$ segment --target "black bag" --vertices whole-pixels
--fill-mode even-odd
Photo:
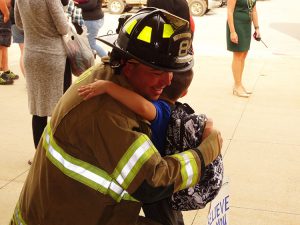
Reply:
[[[207,119],[206,115],[202,114],[198,115],[195,114],[193,109],[187,104],[182,104],[177,102],[174,109],[172,111],[167,131],[166,146],[166,154],[169,155],[181,152],[189,149],[198,147],[201,142],[202,136]],[[223,177],[223,166],[222,157],[220,154],[212,163],[208,165],[202,178],[196,186],[181,190],[173,194],[169,202],[172,209],[184,211],[190,210],[201,209],[205,207],[207,203],[214,199],[218,193],[222,185]]]

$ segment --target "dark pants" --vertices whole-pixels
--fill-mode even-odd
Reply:
[[[47,124],[47,116],[42,117],[35,115],[33,115],[32,120],[32,126],[33,136],[35,148],[36,149],[40,140],[40,139]]]
[[[166,199],[164,199],[157,202],[149,204],[144,204],[143,207],[142,206],[145,216],[145,217],[162,224],[163,225],[184,225],[183,216],[181,212],[182,211],[176,211],[171,208],[168,202],[170,200]]]

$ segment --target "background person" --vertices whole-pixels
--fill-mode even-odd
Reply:
[[[239,97],[249,97],[252,92],[248,91],[243,85],[242,78],[245,62],[246,57],[249,49],[252,35],[251,34],[251,27],[252,23],[253,23],[257,37],[261,37],[260,36],[256,6],[256,0],[227,0],[227,22],[226,26],[227,48],[228,50],[233,52],[232,69],[233,77],[234,79],[233,94]]]
[[[25,75],[24,64],[23,60],[24,44],[24,31],[20,29],[15,25],[14,12],[15,0],[11,0],[10,18],[12,26],[11,24],[11,28],[13,40],[13,43],[17,43],[19,45],[20,51],[20,55],[19,64],[21,71],[24,77]]]
[[[72,85],[59,102],[45,131],[22,191],[10,225],[22,224],[99,225],[117,224],[128,225],[148,225],[156,223],[139,215],[142,203],[154,201],[169,195],[178,190],[189,179],[184,176],[186,170],[196,183],[203,172],[202,167],[215,159],[220,152],[220,140],[214,139],[221,136],[214,130],[204,141],[199,149],[189,150],[182,154],[191,154],[188,161],[179,160],[175,155],[162,158],[147,136],[150,132],[147,122],[124,106],[107,95],[98,96],[86,102],[78,95],[77,90],[80,86],[93,82],[95,78],[111,80],[122,86],[135,91],[148,99],[156,100],[166,86],[170,84],[172,76],[171,70],[187,70],[191,68],[191,58],[186,54],[180,56],[178,51],[169,52],[167,46],[174,50],[182,49],[181,42],[190,40],[185,38],[187,24],[177,18],[166,17],[164,12],[157,10],[142,9],[125,24],[116,41],[117,36],[102,37],[101,40],[114,48],[120,55],[112,54],[110,64],[99,64],[84,72],[76,82]],[[160,44],[158,49],[146,39],[137,38],[143,27],[161,28],[152,34],[153,40],[158,40]],[[157,59],[153,61],[148,60],[154,55],[145,55],[136,46],[143,47],[144,51],[156,53],[165,58],[165,62]],[[121,62],[119,70],[115,71],[111,66],[116,61]],[[134,58],[138,60],[139,64],[130,64],[127,58]],[[192,172],[186,169],[191,165],[196,169]],[[183,26],[175,27],[171,19]],[[134,21],[143,21],[134,25]]]
[[[104,23],[104,13],[102,10],[102,0],[77,1],[73,0],[76,5],[76,6],[82,9],[82,14],[84,22],[85,27],[86,25],[87,31],[87,35],[88,39],[91,49],[93,49],[99,57],[107,56],[107,52],[96,42],[96,38],[98,35],[99,31],[102,27]]]
[[[28,99],[29,111],[32,116],[32,125],[34,144],[36,149],[47,122],[47,117],[52,115],[52,112],[57,102],[63,94],[63,87],[66,58],[66,54],[62,36],[68,33],[69,25],[63,9],[62,3],[58,0],[17,0],[15,7],[15,20],[16,24],[19,28],[24,30],[25,39],[24,48],[24,65],[26,73],[26,79]]]
[[[6,0],[0,0],[0,31],[2,28],[3,24],[7,23],[9,20],[9,11],[6,2]],[[10,78],[5,74],[1,74],[0,77],[0,85],[2,85],[13,84],[13,80]],[[1,44],[2,40],[2,35],[0,35],[0,68],[2,64],[2,48]],[[0,69],[1,71],[1,67]]]
[[[1,76],[1,80],[0,80],[2,84],[12,84],[14,79],[15,80],[19,78],[19,76],[14,73],[9,69],[8,62],[8,47],[10,47],[11,43],[11,35],[12,37],[11,30],[11,22],[9,18],[10,16],[9,9],[11,8],[11,4],[9,0],[1,3],[1,13],[2,11],[4,12],[0,14],[0,69],[2,72]]]

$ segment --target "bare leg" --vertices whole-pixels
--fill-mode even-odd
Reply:
[[[23,57],[24,43],[20,43],[19,46],[21,55],[20,53],[20,63],[19,61],[21,71],[23,75],[24,76],[25,76],[25,72],[24,67]]]
[[[0,71],[3,71],[2,62],[2,54],[3,56],[2,52],[3,48],[4,47],[0,46]]]
[[[2,63],[1,68],[2,66],[3,71],[7,71],[8,69],[8,49],[7,47],[3,47],[2,45]]]
[[[242,76],[244,68],[245,63],[245,59],[247,55],[248,51],[244,51],[246,52],[233,52],[232,70],[234,81],[234,92],[238,93],[236,95],[243,97],[249,97],[249,96],[245,91],[242,82]]]

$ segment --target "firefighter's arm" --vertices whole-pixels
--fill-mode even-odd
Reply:
[[[110,81],[104,80],[96,80],[95,82],[82,86],[78,90],[80,96],[87,100],[95,96],[103,94],[108,94],[115,99],[146,120],[151,121],[155,119],[156,115],[156,109],[154,105],[143,97],[135,92],[121,86]]]
[[[136,117],[128,112],[125,107],[115,107],[116,102],[110,102],[102,107],[109,107],[110,111],[102,111],[97,118],[99,126],[99,137],[95,138],[95,142],[100,141],[99,144],[95,143],[102,151],[95,150],[94,154],[102,163],[104,157],[110,160],[105,162],[109,167],[110,175],[117,183],[133,197],[142,202],[154,202],[170,196],[175,192],[182,189],[193,186],[199,181],[204,171],[205,166],[211,162],[220,154],[221,144],[221,138],[219,132],[213,130],[209,136],[204,140],[198,148],[189,150],[175,155],[167,156],[162,158],[147,135],[144,134],[143,125],[138,123]],[[109,155],[107,156],[103,155],[103,151]],[[100,143],[104,140],[104,144]]]
[[[199,181],[207,165],[213,161],[220,153],[221,147],[221,138],[219,133],[215,129],[201,144],[197,149],[190,150],[177,154],[160,158],[156,156],[158,158],[151,159],[147,162],[142,170],[144,169],[144,180],[131,195],[137,199],[143,202],[149,203],[157,201],[170,196],[175,192],[190,187],[195,186]],[[130,194],[130,188],[128,190]]]

